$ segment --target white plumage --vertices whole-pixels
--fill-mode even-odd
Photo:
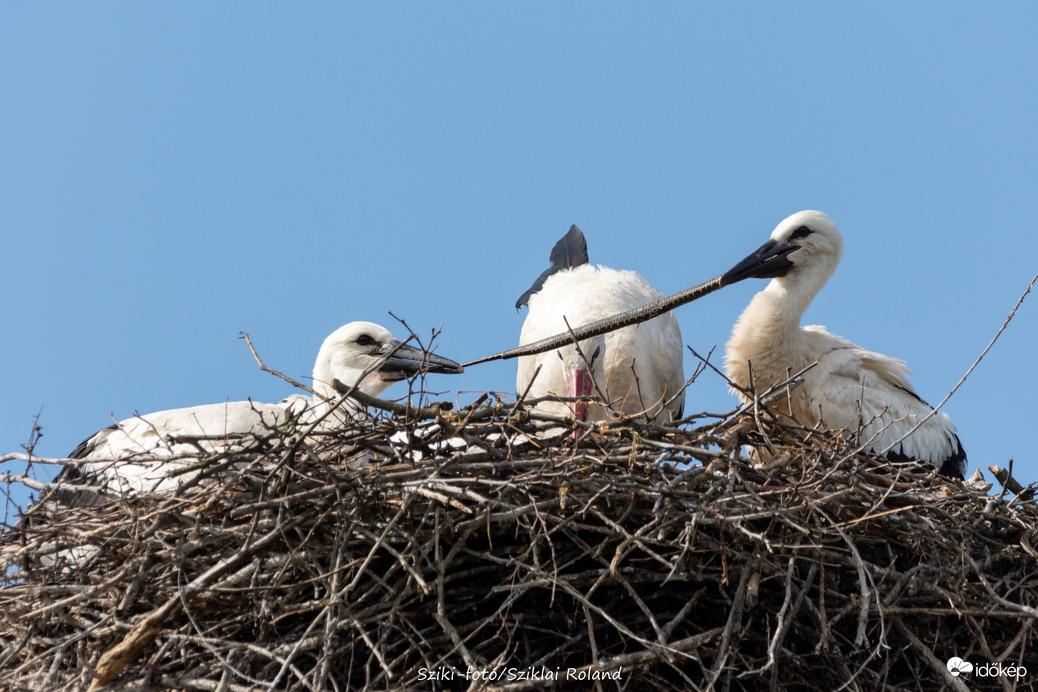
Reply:
[[[674,316],[668,313],[652,320],[580,342],[581,355],[573,344],[547,353],[519,358],[517,373],[517,393],[531,399],[552,395],[565,397],[594,396],[601,390],[614,414],[600,403],[582,404],[547,401],[537,405],[539,409],[554,415],[572,415],[581,420],[606,420],[619,414],[631,415],[645,413],[652,418],[667,422],[680,418],[684,401],[683,348],[679,326]],[[521,345],[567,331],[567,325],[574,327],[637,307],[663,296],[634,271],[622,271],[583,263],[551,274],[528,300],[529,313],[524,323],[520,338]]]
[[[889,450],[888,457],[898,461],[916,460],[932,464],[946,475],[962,478],[967,458],[951,421],[944,413],[936,413],[900,443],[893,444],[933,411],[916,393],[908,379],[910,372],[903,361],[862,349],[848,340],[829,334],[823,326],[799,326],[804,312],[837,268],[844,244],[835,224],[822,212],[803,210],[778,224],[768,242],[722,277],[726,285],[751,277],[772,279],[742,313],[727,344],[725,358],[727,376],[740,387],[749,388],[751,368],[756,391],[762,392],[817,361],[817,365],[804,374],[804,383],[791,394],[792,414],[801,424],[857,432],[860,442],[873,451]],[[778,405],[789,414],[784,400]]]
[[[365,414],[366,408],[348,397],[344,402],[332,386],[333,379],[348,387],[359,382],[358,390],[370,396],[378,396],[391,384],[419,371],[454,373],[462,372],[461,366],[453,361],[402,344],[385,328],[371,322],[352,322],[336,330],[322,344],[313,369],[313,387],[318,397],[294,395],[276,404],[242,401],[204,405],[157,412],[128,419],[99,432],[79,445],[70,456],[74,458],[99,460],[76,469],[67,466],[57,481],[89,482],[101,485],[103,490],[119,493],[146,491],[155,492],[172,492],[183,479],[168,476],[170,470],[195,462],[201,453],[229,450],[245,445],[296,416],[301,424],[315,424],[324,428],[345,424]],[[104,497],[91,498],[78,494],[78,501],[92,503]],[[74,503],[77,499],[74,493],[69,499]]]

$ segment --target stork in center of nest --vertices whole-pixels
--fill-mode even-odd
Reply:
[[[554,351],[519,358],[517,369],[517,392],[531,400],[550,396],[589,398],[601,394],[606,400],[570,402],[543,400],[535,408],[553,415],[571,416],[582,421],[608,420],[623,415],[644,415],[653,420],[668,422],[681,418],[684,400],[683,349],[680,329],[674,315],[669,313],[649,321],[564,346]],[[584,236],[575,224],[556,245],[551,255],[551,266],[517,302],[516,307],[527,304],[529,311],[520,333],[521,346],[575,327],[637,307],[662,297],[646,280],[633,271],[621,271],[589,264]]]

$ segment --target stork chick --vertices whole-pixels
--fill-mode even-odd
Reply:
[[[313,371],[313,388],[318,397],[294,395],[276,404],[243,401],[219,403],[162,411],[126,419],[84,440],[69,457],[99,462],[65,468],[56,480],[92,483],[119,494],[142,491],[171,493],[181,480],[167,475],[172,468],[195,462],[199,453],[229,450],[270,430],[296,416],[302,424],[313,423],[326,428],[345,424],[364,416],[367,409],[352,398],[341,401],[332,384],[333,380],[376,397],[393,383],[420,372],[457,374],[464,370],[456,362],[398,342],[383,326],[368,322],[350,322],[328,336],[320,348]],[[96,504],[107,499],[101,492],[91,497],[79,492],[66,494],[65,500],[72,504]]]
[[[964,478],[967,458],[953,424],[945,413],[933,414],[905,439],[897,441],[934,411],[916,392],[907,378],[911,373],[903,361],[866,350],[845,339],[828,333],[823,326],[799,326],[805,311],[835,271],[843,251],[843,239],[829,216],[817,211],[801,211],[783,220],[761,247],[722,276],[724,286],[749,278],[771,278],[767,286],[756,294],[735,325],[726,347],[725,368],[727,376],[742,389],[749,389],[752,375],[758,393],[781,383],[814,362],[818,363],[803,375],[803,384],[791,392],[791,412],[783,402],[778,406],[803,425],[853,431],[868,451],[885,452],[891,461],[917,461],[932,465],[947,477]],[[751,399],[742,391],[737,392],[745,404]]]

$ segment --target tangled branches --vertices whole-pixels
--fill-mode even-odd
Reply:
[[[486,398],[458,412],[427,410],[434,423],[398,415],[316,438],[285,431],[265,438],[176,496],[135,496],[98,508],[73,509],[42,501],[3,541],[4,560],[21,568],[0,591],[0,685],[8,689],[169,688],[192,690],[541,689],[573,679],[599,689],[930,689],[963,685],[944,665],[951,658],[1021,667],[1038,677],[1038,563],[1032,543],[1038,514],[1033,502],[1009,501],[911,467],[896,468],[854,450],[845,440],[745,416],[671,429],[633,421],[595,430],[575,443],[568,429]],[[776,455],[764,468],[740,456],[741,446],[766,434]]]

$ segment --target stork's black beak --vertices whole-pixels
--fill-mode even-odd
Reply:
[[[788,255],[798,248],[788,243],[770,240],[733,267],[721,277],[722,285],[726,286],[750,278],[772,278],[784,276],[789,272],[793,265],[792,261],[788,259]]]
[[[400,379],[423,372],[428,373],[459,374],[464,372],[464,368],[457,362],[402,343],[396,340],[392,340],[383,345],[380,353],[384,355],[389,354],[380,370],[383,375],[397,375]]]

